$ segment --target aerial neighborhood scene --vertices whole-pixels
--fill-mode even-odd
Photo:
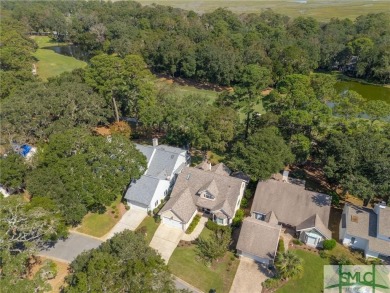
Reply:
[[[390,0],[244,0],[238,1],[142,0],[138,1],[96,0],[0,1],[0,293],[87,292],[277,293],[390,292]]]

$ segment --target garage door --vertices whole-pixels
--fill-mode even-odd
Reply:
[[[268,265],[269,263],[269,259],[263,258],[258,257],[252,254],[241,252],[240,255],[244,257],[252,259],[258,262],[263,263]]]
[[[182,225],[181,222],[168,218],[164,217],[162,217],[162,222],[167,225],[177,228],[182,229]]]

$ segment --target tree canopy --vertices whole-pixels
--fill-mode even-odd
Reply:
[[[28,174],[27,181],[27,189],[34,196],[46,196],[54,200],[58,205],[67,223],[74,225],[80,222],[82,218],[89,210],[98,211],[102,209],[120,195],[132,179],[140,178],[146,167],[146,159],[127,138],[121,135],[113,135],[110,139],[100,136],[94,136],[87,130],[76,128],[50,136],[49,143],[42,149],[37,168]]]
[[[146,244],[143,235],[127,230],[125,230],[102,244],[100,247],[81,254],[71,263],[70,268],[71,273],[66,279],[67,285],[64,290],[66,293],[78,292],[176,292],[170,272],[159,254]]]

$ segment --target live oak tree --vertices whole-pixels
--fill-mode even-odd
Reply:
[[[269,178],[274,173],[278,172],[286,165],[294,161],[294,156],[276,127],[268,127],[259,130],[250,136],[244,146],[244,142],[236,142],[233,146],[231,154],[229,156],[228,165],[235,170],[241,170],[250,176],[252,180],[263,180]]]
[[[31,202],[27,202],[23,197],[17,196],[11,196],[7,198],[0,198],[0,233],[1,237],[0,246],[0,287],[5,292],[46,292],[50,290],[50,286],[45,282],[48,276],[42,272],[48,268],[45,267],[40,271],[30,277],[32,260],[38,251],[57,239],[62,238],[67,236],[67,229],[54,203],[49,198],[35,198]]]
[[[19,154],[12,153],[7,156],[0,158],[0,184],[8,188],[17,189],[23,187],[24,181],[28,168],[28,167],[22,156]]]
[[[88,211],[99,211],[104,210],[104,206],[110,204],[125,188],[133,178],[139,178],[144,172],[146,165],[146,159],[125,136],[115,134],[110,138],[92,135],[87,129],[76,128],[50,136],[48,144],[44,146],[39,157],[38,167],[27,175],[27,189],[34,196],[45,196],[51,198],[55,201],[68,224],[76,225]]]
[[[6,142],[11,142],[15,141],[21,143],[29,142],[34,143],[41,139],[47,139],[52,133],[59,133],[75,126],[88,128],[106,122],[108,115],[106,102],[103,97],[93,92],[92,88],[82,82],[81,71],[79,70],[72,73],[66,73],[45,83],[39,82],[26,84],[17,90],[9,97],[3,101],[0,110],[0,117],[2,122],[1,133],[2,139]]]
[[[153,82],[153,76],[141,56],[135,55],[128,55],[123,58],[113,55],[100,54],[91,59],[91,64],[87,69],[85,73],[85,79],[88,84],[94,88],[109,101],[112,103],[116,121],[119,121],[120,115],[126,115],[130,114],[134,117],[139,118],[147,125],[152,125],[156,122],[154,116],[158,114],[156,103],[156,92]]]
[[[67,286],[63,289],[65,293],[81,292],[178,292],[174,287],[173,280],[167,266],[159,254],[147,245],[142,235],[128,230],[125,230],[102,244],[97,248],[81,254],[70,264],[70,274],[66,279]]]
[[[322,150],[321,157],[325,173],[329,180],[340,185],[344,191],[363,199],[367,204],[372,198],[377,197],[387,201],[390,193],[390,181],[387,170],[389,169],[390,143],[389,137],[385,133],[367,126],[364,130],[349,130],[351,133],[336,132],[332,133],[322,142],[321,149]]]

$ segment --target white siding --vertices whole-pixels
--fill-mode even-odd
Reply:
[[[317,246],[321,246],[324,239],[324,237],[314,229],[310,230],[307,230],[301,231],[299,238],[300,240],[310,246],[317,247]],[[315,245],[312,244],[307,241],[308,239],[307,237],[317,238]],[[308,235],[309,234],[311,235]]]
[[[173,227],[183,230],[183,226],[181,222],[176,220],[172,218],[172,219],[166,217],[162,217],[162,223],[170,226]]]
[[[160,201],[164,199],[169,188],[170,182],[166,180],[160,180],[155,191],[151,201],[149,207],[148,207],[151,211],[156,208],[156,201],[158,201],[158,202],[157,206],[162,202]]]
[[[128,205],[129,205],[130,209],[138,209],[142,210],[146,212],[148,211],[148,208],[145,206],[141,206],[137,203],[132,203],[131,201],[127,201]]]
[[[240,208],[240,204],[243,197],[246,185],[245,182],[242,182],[242,183],[239,196],[237,201],[236,204],[234,214],[235,216],[236,211]]]
[[[177,160],[173,169],[173,172],[174,173],[170,174],[171,175],[171,179],[172,179],[178,168],[184,163],[186,163],[186,152],[184,152],[178,156]]]
[[[261,258],[252,254],[246,253],[239,250],[237,250],[237,254],[244,257],[249,258],[261,263],[266,264],[270,264],[270,260],[267,258]]]

